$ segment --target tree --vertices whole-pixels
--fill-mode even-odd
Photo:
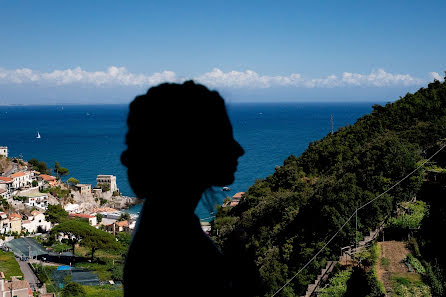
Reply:
[[[103,216],[101,213],[97,213],[96,215],[97,221],[98,224],[102,222]]]
[[[60,163],[56,161],[55,163],[54,170],[56,173],[58,179],[59,179],[63,176],[65,176],[69,174],[69,172],[67,168],[61,167],[60,168]]]
[[[94,228],[87,223],[74,219],[67,219],[62,222],[51,230],[51,235],[63,234],[68,237],[68,242],[71,246],[73,255],[75,254],[75,245],[81,241],[85,236],[88,236],[88,227]]]
[[[84,234],[84,237],[80,243],[83,246],[87,247],[91,249],[91,260],[94,261],[94,254],[96,250],[101,249],[111,249],[118,248],[115,238],[111,234],[101,230],[95,228],[91,226],[87,226],[90,228],[85,228],[86,234]]]
[[[62,206],[58,204],[56,205],[49,204],[47,209],[44,214],[45,214],[45,219],[50,222],[54,224],[60,223],[68,218],[68,212],[63,209]]]
[[[75,179],[77,178],[71,177],[67,180],[67,183],[73,186],[79,184],[79,180]]]
[[[38,171],[42,174],[49,174],[49,170],[46,163],[43,161],[38,161],[37,159],[33,158],[28,161],[28,164],[32,165],[32,169]]]
[[[123,212],[118,220],[118,221],[122,221],[129,220],[130,218],[130,214],[125,212]]]
[[[72,282],[66,284],[62,292],[62,297],[77,297],[77,296],[81,297],[86,295],[86,293],[84,289],[80,284]]]
[[[64,221],[52,229],[51,232],[54,235],[62,233],[68,237],[68,242],[72,247],[72,252],[74,255],[75,249],[75,245],[79,243],[81,245],[87,247],[91,249],[91,257],[93,261],[95,251],[99,249],[110,249],[117,248],[116,241],[112,235],[104,231],[102,231],[91,226],[86,222],[75,219],[70,219]]]

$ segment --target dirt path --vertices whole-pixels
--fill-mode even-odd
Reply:
[[[384,242],[379,242],[380,251],[380,255],[378,259],[377,268],[378,279],[382,282],[387,292],[391,292],[392,288],[392,275],[413,274],[417,273],[409,272],[407,266],[402,262],[410,252],[407,248],[405,242],[393,241],[386,241]]]

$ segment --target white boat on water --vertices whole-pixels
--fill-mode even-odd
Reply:
[[[36,138],[39,139],[41,138],[40,133],[38,131],[37,134]]]

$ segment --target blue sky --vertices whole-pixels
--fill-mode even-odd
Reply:
[[[180,82],[191,78],[220,91],[229,101],[392,101],[425,85],[436,77],[441,78],[446,67],[446,41],[444,37],[445,1],[176,1],[0,1],[0,104],[125,103],[152,85],[165,81]]]

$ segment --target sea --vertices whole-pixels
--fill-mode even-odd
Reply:
[[[0,106],[0,146],[8,146],[10,157],[19,157],[27,160],[34,158],[47,163],[48,167],[53,167],[56,161],[69,170],[69,175],[63,178],[75,177],[82,183],[96,185],[96,175],[101,174],[111,174],[116,176],[119,189],[124,196],[135,196],[127,180],[127,172],[120,162],[120,154],[125,148],[124,138],[126,131],[126,119],[129,105],[62,105],[40,106]],[[218,187],[212,191],[216,203],[221,203],[225,197],[232,197],[235,193],[246,191],[258,179],[262,179],[273,173],[276,166],[280,166],[289,155],[299,156],[308,146],[310,142],[321,139],[331,131],[333,125],[335,131],[341,127],[354,124],[358,118],[372,111],[372,105],[380,102],[328,102],[307,103],[232,103],[226,106],[233,126],[235,139],[241,144],[246,154],[240,158],[234,182],[227,192]],[[212,217],[214,211],[200,202],[195,213],[202,219],[206,220]],[[142,205],[136,205],[127,210],[131,213],[138,213]],[[41,137],[37,139],[38,132]]]

